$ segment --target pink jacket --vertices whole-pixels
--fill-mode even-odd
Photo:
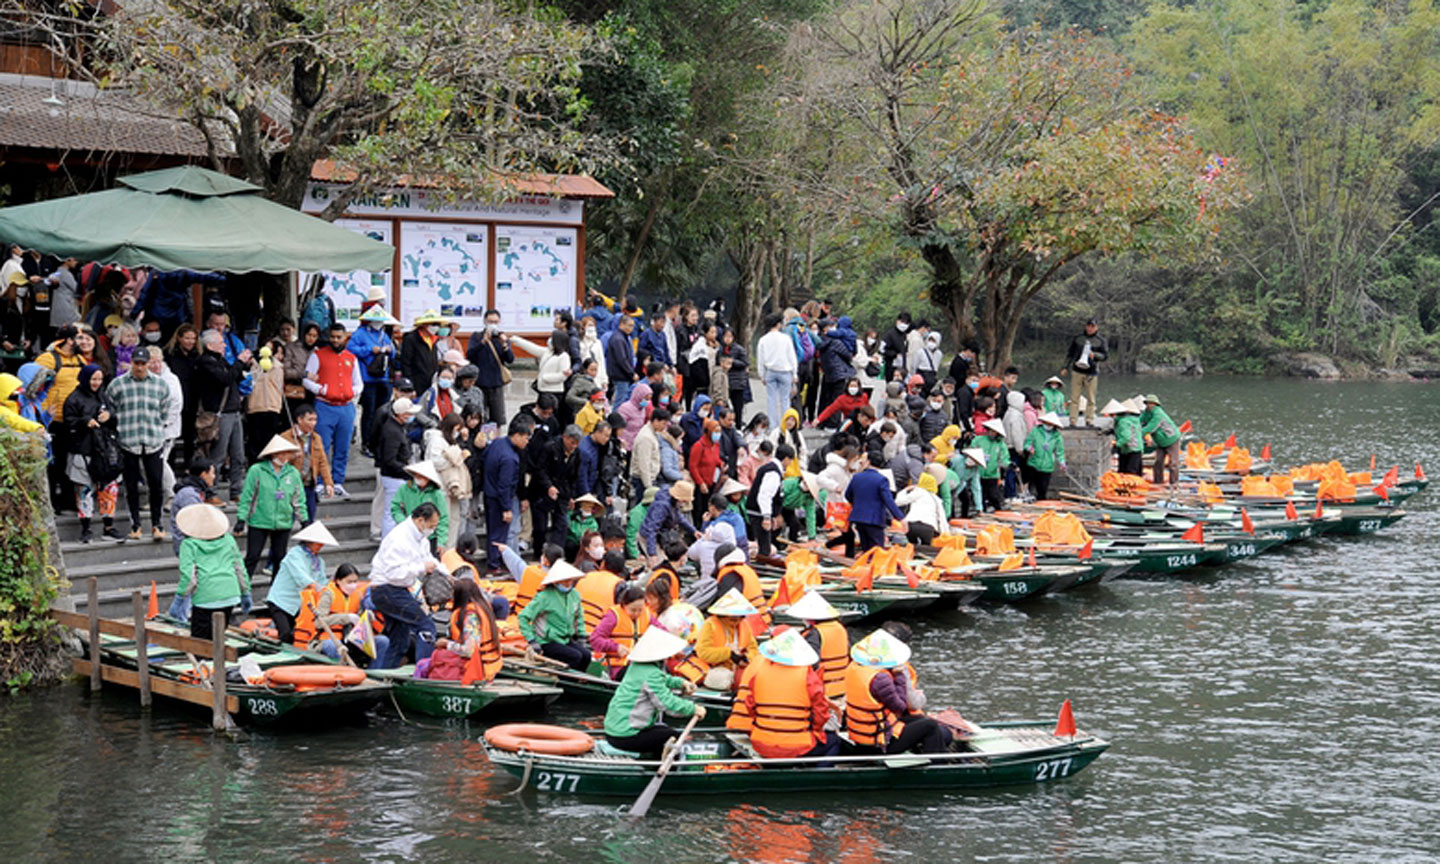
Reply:
[[[649,405],[651,394],[651,389],[648,383],[640,382],[633,387],[627,400],[618,407],[617,411],[626,422],[626,426],[620,433],[621,443],[626,450],[630,450],[636,437],[650,415],[651,409]],[[641,407],[644,402],[646,407]]]

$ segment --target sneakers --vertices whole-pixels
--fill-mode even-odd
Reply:
[[[139,526],[133,526],[131,530],[127,535],[127,539],[133,541],[139,541],[142,536]]]
[[[123,542],[124,538],[120,534],[112,525],[103,529],[103,537],[104,537],[115,542]]]
[[[204,503],[214,506],[223,508],[225,505],[225,501],[214,495],[209,495],[204,501]]]
[[[167,541],[170,539],[169,535],[161,528],[157,526],[152,526],[152,541],[157,543]]]
[[[351,494],[347,491],[343,485],[337,484],[334,487],[334,497],[347,499],[351,497]]]
[[[78,543],[84,544],[88,544],[92,542],[92,532],[90,527],[87,525],[82,528]]]

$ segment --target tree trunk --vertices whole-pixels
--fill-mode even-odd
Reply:
[[[952,336],[957,346],[971,342],[976,334],[972,319],[976,287],[973,280],[968,280],[951,247],[940,244],[926,244],[921,250],[923,259],[930,269],[931,283],[929,292],[931,301],[944,314]]]

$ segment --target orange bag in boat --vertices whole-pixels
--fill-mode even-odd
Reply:
[[[1366,472],[1355,472],[1348,475],[1349,482],[1357,486],[1371,485],[1372,481],[1372,472],[1364,471]]]
[[[1354,501],[1357,489],[1355,485],[1347,482],[1327,478],[1321,481],[1318,489],[1317,496],[1320,501]]]
[[[1032,531],[1033,541],[1042,546],[1081,546],[1090,540],[1091,536],[1077,515],[1069,513],[1059,513],[1051,511],[1044,513],[1035,520]]]
[[[1268,479],[1280,496],[1291,496],[1294,492],[1294,482],[1289,476],[1283,475],[1270,475]]]
[[[950,534],[938,536],[934,539],[934,544],[937,549],[943,550],[947,548],[956,548],[962,552],[966,550],[966,537],[962,534]]]
[[[997,568],[999,572],[1006,572],[1018,569],[1022,566],[1023,558],[1018,552],[1007,556],[1002,561]]]
[[[1014,537],[1012,529],[1007,526],[987,526],[979,530],[976,539],[976,554],[982,556],[1007,555],[1015,552]]]
[[[1187,443],[1184,457],[1185,468],[1202,470],[1211,468],[1207,447],[1204,442],[1199,441]]]
[[[949,545],[941,549],[932,561],[933,567],[942,570],[954,570],[968,566],[973,563],[964,549],[963,540],[963,535],[956,535],[961,537],[962,542],[959,546]]]
[[[1208,503],[1215,504],[1224,502],[1224,494],[1220,487],[1216,484],[1202,482],[1198,484],[1198,494]]]
[[[1275,485],[1265,478],[1253,476],[1242,477],[1241,490],[1241,496],[1268,497],[1278,497],[1282,495]]]
[[[1245,448],[1235,447],[1229,451],[1226,461],[1224,470],[1228,472],[1247,472],[1251,469],[1252,463],[1252,459],[1249,450]]]

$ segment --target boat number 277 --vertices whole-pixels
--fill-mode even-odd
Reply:
[[[1039,782],[1066,777],[1070,774],[1072,760],[1068,758],[1061,758],[1037,763],[1035,780]]]
[[[577,792],[580,775],[564,773],[554,773],[546,771],[538,771],[536,775],[536,789],[540,791],[569,792]]]

